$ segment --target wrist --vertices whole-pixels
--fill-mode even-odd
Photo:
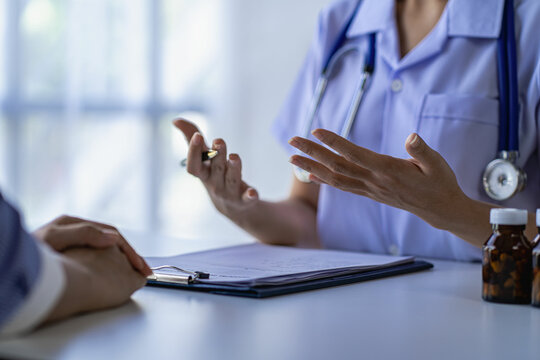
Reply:
[[[85,288],[89,283],[91,279],[86,269],[82,266],[68,257],[63,255],[61,257],[62,264],[66,278],[66,283],[62,294],[44,322],[49,322],[59,320],[84,311],[87,307],[86,302],[88,298],[85,293]]]
[[[437,224],[436,228],[446,231],[454,232],[452,231],[457,227],[467,227],[468,221],[467,217],[471,215],[470,212],[477,212],[475,201],[463,193],[462,193],[453,197],[442,207],[443,211],[438,214],[436,222]]]
[[[249,220],[261,201],[262,200],[257,199],[247,203],[235,204],[227,206],[220,210],[221,213],[232,221],[236,224],[243,228],[245,227],[245,224],[250,222]]]
[[[481,247],[489,236],[491,232],[491,227],[489,219],[490,211],[495,205],[475,200],[463,194],[463,196],[450,203],[440,220],[437,228],[447,231],[476,246]]]

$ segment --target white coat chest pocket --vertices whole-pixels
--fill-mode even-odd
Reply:
[[[418,132],[432,148],[436,150],[445,158],[456,174],[459,183],[462,188],[469,196],[484,197],[481,182],[481,177],[486,165],[496,157],[498,142],[499,110],[499,103],[497,99],[471,95],[449,94],[427,94],[424,98],[419,114]]]

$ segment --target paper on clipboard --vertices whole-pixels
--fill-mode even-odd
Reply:
[[[318,279],[386,268],[414,262],[414,257],[402,257],[331,250],[307,249],[265,245],[259,243],[255,243],[169,257],[153,257],[145,258],[151,267],[170,265],[185,269],[190,272],[201,272],[209,274],[208,279],[195,279],[196,283],[223,285],[234,287],[283,285]],[[156,271],[156,275],[162,275],[174,277],[179,272],[174,269],[161,269]]]

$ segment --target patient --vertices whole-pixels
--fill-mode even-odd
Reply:
[[[2,274],[0,278],[0,336],[14,335],[29,331],[44,323],[59,320],[80,313],[118,306],[128,301],[133,293],[145,284],[145,277],[152,272],[147,264],[131,247],[119,232],[112,226],[67,216],[62,216],[43,226],[31,235],[23,229],[19,213],[9,203],[5,201],[0,192],[0,270]]]

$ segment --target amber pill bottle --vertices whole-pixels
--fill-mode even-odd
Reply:
[[[533,245],[534,246],[532,256],[533,275],[532,292],[532,305],[540,308],[540,209],[537,209],[536,214],[536,222],[539,232],[539,233],[535,238]]]
[[[483,281],[482,296],[484,300],[493,302],[519,304],[531,304],[532,268],[532,245],[523,234],[527,223],[527,211],[516,209],[492,209],[490,213],[490,220],[493,229],[493,233],[483,246],[483,264],[482,273]]]

